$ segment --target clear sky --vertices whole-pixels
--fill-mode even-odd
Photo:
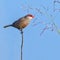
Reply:
[[[8,24],[11,24],[12,23],[21,17],[29,13],[34,15],[35,17],[31,22],[24,30],[24,41],[23,56],[23,60],[60,60],[60,35],[55,29],[54,27],[54,31],[51,31],[51,29],[47,30],[40,36],[41,31],[42,31],[45,26],[44,24],[39,23],[35,26],[33,26],[33,24],[38,22],[42,22],[47,24],[48,23],[52,23],[51,19],[50,18],[52,17],[47,16],[50,14],[54,16],[54,21],[58,27],[59,29],[60,25],[60,13],[59,11],[53,12],[53,8],[54,8],[53,4],[53,0],[0,0],[0,60],[20,60],[20,50],[21,40],[21,36],[20,31],[15,28],[11,27],[5,29],[2,27]],[[58,3],[56,3],[55,6],[56,9],[59,9],[60,8],[60,4]],[[40,9],[42,12],[42,14],[39,13],[36,9],[36,8]],[[32,7],[34,9],[31,9]],[[34,23],[32,22],[35,21]],[[29,8],[30,6],[31,8]]]

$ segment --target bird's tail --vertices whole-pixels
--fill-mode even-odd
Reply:
[[[11,26],[13,25],[8,25],[4,26],[4,28],[6,28]]]

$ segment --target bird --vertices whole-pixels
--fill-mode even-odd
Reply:
[[[26,27],[34,17],[32,14],[28,14],[20,18],[11,24],[4,26],[4,28],[10,27],[11,26],[16,28],[20,30]]]

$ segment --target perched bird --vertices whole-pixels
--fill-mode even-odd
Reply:
[[[26,27],[34,17],[32,14],[28,14],[25,16],[20,18],[16,21],[13,23],[9,25],[4,26],[4,28],[12,26],[13,27],[17,28],[18,29],[22,29]]]

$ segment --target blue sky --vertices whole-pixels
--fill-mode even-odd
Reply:
[[[23,60],[60,60],[60,35],[54,28],[54,31],[51,31],[51,29],[47,30],[40,36],[41,31],[42,31],[45,26],[44,24],[40,24],[40,23],[35,26],[32,25],[35,23],[43,21],[41,22],[43,22],[47,24],[48,23],[52,23],[51,18],[50,16],[46,16],[48,15],[46,14],[50,15],[49,14],[53,15],[54,19],[54,21],[58,27],[59,30],[60,26],[60,13],[59,11],[53,12],[53,0],[46,0],[48,1],[42,0],[35,0],[37,1],[33,0],[28,0],[30,1],[24,0],[19,1],[21,0],[0,0],[0,60],[20,60],[20,49],[21,41],[21,37],[20,30],[19,32],[16,28],[10,27],[5,29],[2,27],[8,24],[11,24],[12,23],[21,17],[29,13],[34,15],[35,17],[31,22],[24,30],[24,41],[23,56]],[[55,6],[56,9],[59,9],[60,4],[58,3],[56,3]],[[37,11],[35,9],[36,8],[40,9],[43,13],[44,14],[41,14]],[[32,8],[34,9],[31,9],[30,9],[29,6]],[[33,21],[34,21],[36,22],[33,23]],[[48,7],[48,11],[47,9]],[[26,8],[23,8],[24,7]]]

